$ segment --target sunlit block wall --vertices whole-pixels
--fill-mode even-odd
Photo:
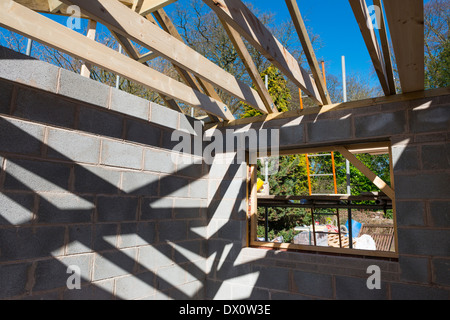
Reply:
[[[207,168],[202,162],[201,156],[183,156],[171,150],[178,142],[170,139],[175,130],[187,139],[194,138],[194,120],[179,113],[43,62],[31,59],[4,48],[0,49],[0,299],[198,299],[204,297],[206,272],[206,240],[208,189]],[[76,279],[79,270],[80,285],[78,290]]]
[[[275,129],[280,141],[279,149],[390,140],[392,146],[398,229],[398,261],[301,252],[284,252],[247,247],[247,167],[236,150],[227,152],[225,140],[218,142],[214,151],[206,138],[198,144],[198,122],[179,113],[40,61],[0,48],[0,299],[368,299],[448,299],[450,292],[449,139],[450,95],[276,120],[231,128],[242,133],[254,128],[254,135],[262,135],[260,129]],[[381,288],[367,288],[368,267],[377,265],[381,273]],[[178,153],[180,142],[192,141],[190,155]],[[207,130],[206,137],[214,136],[214,130]],[[173,132],[179,141],[171,141]]]
[[[226,205],[223,200],[216,214],[218,223],[221,217],[230,217],[227,223],[235,225],[232,241],[217,239],[213,242],[215,255],[209,257],[215,261],[209,263],[215,266],[207,276],[206,297],[214,299],[450,299],[450,293],[450,131],[450,94],[435,97],[400,101],[350,109],[345,109],[319,114],[306,115],[230,127],[226,130],[243,133],[257,141],[263,130],[278,129],[279,149],[289,149],[382,141],[389,141],[392,145],[392,159],[396,198],[396,218],[398,238],[398,259],[389,260],[363,256],[354,257],[332,254],[320,254],[313,252],[289,252],[239,247],[240,235],[238,220],[242,209],[233,202]],[[369,288],[367,283],[374,267],[379,267],[380,288]],[[232,182],[217,180],[218,187],[236,192],[237,178]],[[217,130],[225,134],[225,129],[209,129],[208,135],[218,135]],[[216,174],[227,171],[219,165]]]

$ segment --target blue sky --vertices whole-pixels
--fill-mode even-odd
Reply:
[[[311,29],[313,33],[320,36],[320,49],[316,51],[317,60],[325,60],[326,72],[341,78],[341,56],[344,55],[346,59],[346,66],[347,74],[358,73],[365,75],[366,77],[372,73],[372,63],[350,6],[347,0],[298,0],[297,2],[307,27]],[[290,19],[290,16],[284,0],[245,0],[263,12],[271,12],[275,13],[275,19],[281,22]],[[65,24],[65,17],[50,16],[55,20]],[[169,12],[175,5],[170,5],[165,9]],[[367,1],[369,6],[371,1]]]
[[[362,75],[367,79],[371,79],[373,85],[379,85],[378,81],[374,73],[372,63],[358,26],[350,6],[348,0],[297,0],[301,12],[307,26],[312,32],[320,37],[320,46],[316,53],[318,60],[325,60],[326,74],[332,74],[341,79],[342,73],[341,57],[345,55],[347,75],[355,73]],[[261,11],[275,13],[275,20],[282,22],[288,20],[290,16],[284,0],[244,0],[244,2],[248,2]],[[61,23],[65,23],[66,17],[46,15]],[[170,5],[166,9],[169,13],[175,5]],[[367,0],[367,5],[371,5],[373,1]],[[181,3],[188,0],[180,0]],[[84,26],[87,21],[83,21]]]
[[[342,74],[341,56],[345,56],[347,74],[354,73],[359,73],[367,76],[371,74],[373,69],[371,60],[365,45],[363,39],[348,1],[344,0],[297,0],[299,8],[307,26],[313,33],[319,35],[321,46],[316,52],[317,60],[325,60],[325,65],[326,73],[330,73],[340,78]],[[284,0],[246,0],[261,10],[276,12],[276,18],[281,21],[291,19]]]
[[[354,17],[350,6],[347,0],[297,0],[301,12],[307,26],[315,34],[319,35],[321,46],[316,52],[317,60],[325,60],[325,64],[326,72],[341,78],[341,57],[343,54],[346,58],[346,66],[347,74],[356,73],[362,74],[366,76],[371,74],[373,67],[358,26]],[[290,19],[289,13],[284,0],[245,0],[263,12],[271,12],[275,13],[275,19],[281,22]],[[67,18],[59,16],[46,15],[61,23],[65,23]],[[175,5],[169,5],[167,9],[168,13]],[[83,27],[87,22],[83,21]]]
[[[297,0],[300,11],[307,27],[315,34],[320,36],[321,47],[315,52],[318,60],[324,60],[326,72],[334,75],[341,79],[342,75],[342,70],[341,57],[345,56],[347,75],[354,73],[362,75],[366,79],[370,79],[373,86],[379,86],[379,82],[374,71],[373,65],[359,28],[348,0]],[[284,0],[244,0],[262,11],[271,11],[276,13],[276,18],[280,21],[290,19],[290,15]],[[373,5],[372,0],[366,0],[367,6]],[[424,0],[424,4],[428,3],[431,0]]]

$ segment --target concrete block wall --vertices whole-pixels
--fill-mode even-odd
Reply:
[[[208,240],[207,263],[207,276],[208,280],[205,284],[205,299],[232,299],[229,295],[222,295],[220,289],[212,279],[217,279],[215,277],[234,278],[234,267],[229,264],[233,261],[230,257],[233,257],[247,245],[247,221],[246,217],[247,195],[246,183],[247,171],[247,167],[246,163],[236,163],[236,153],[222,154],[216,154],[214,160],[208,165],[209,171],[209,186],[210,190],[208,202],[208,224],[205,232]]]
[[[51,65],[24,56],[4,48],[0,49],[0,299],[198,299],[204,297],[204,290],[207,245],[205,237],[195,229],[205,227],[207,216],[208,187],[207,170],[198,156],[192,156],[192,162],[185,162],[190,157],[172,151],[171,135],[174,130],[183,131],[186,138],[192,139],[194,120],[179,113]],[[77,266],[81,272],[81,289],[68,289],[66,281],[72,275],[68,266]]]
[[[392,145],[393,170],[396,195],[396,217],[398,237],[398,259],[383,259],[371,257],[357,257],[309,252],[292,252],[233,246],[226,243],[214,250],[227,253],[214,257],[216,269],[208,274],[206,296],[212,299],[400,299],[450,299],[450,144],[450,95],[381,104],[362,108],[337,110],[318,115],[306,115],[226,128],[246,134],[247,130],[279,129],[280,148],[284,149],[382,141],[390,141]],[[367,271],[370,265],[379,266],[381,273],[381,289],[369,290],[366,283],[370,275]],[[233,217],[239,213],[231,207],[221,215]],[[232,184],[219,181],[219,189]],[[224,129],[210,129],[207,134],[213,135],[214,130],[220,130],[225,135]],[[238,243],[243,238],[235,238],[232,243]]]
[[[192,156],[199,164],[171,161],[174,154],[182,161],[187,158],[172,151],[177,142],[171,141],[172,131],[181,129],[188,140],[195,135],[193,119],[170,110],[55,67],[0,47],[0,299],[425,299],[448,299],[450,293],[449,158],[448,152],[450,96],[400,102],[276,120],[248,126],[257,129],[279,129],[281,148],[292,148],[384,140],[392,142],[396,195],[399,259],[392,260],[313,253],[287,252],[247,247],[246,163],[229,161],[237,158],[233,152],[206,162],[199,154]],[[382,283],[380,290],[369,290],[366,285],[369,265],[380,266]],[[68,278],[67,267],[79,266],[82,277],[81,290],[68,290],[66,283]]]

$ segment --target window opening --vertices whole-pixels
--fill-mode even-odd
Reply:
[[[353,249],[351,253],[370,255],[382,255],[391,256],[396,255],[395,221],[390,154],[390,148],[385,142],[372,145],[359,145],[322,149],[285,151],[279,159],[279,170],[267,178],[264,158],[258,159],[258,164],[250,169],[255,186],[250,193],[250,197],[256,196],[257,200],[248,202],[254,204],[254,209],[250,208],[251,224],[250,233],[251,245],[267,247],[305,250],[338,251]]]

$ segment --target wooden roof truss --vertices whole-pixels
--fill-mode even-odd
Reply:
[[[0,5],[0,25],[6,28],[84,61],[82,75],[89,76],[89,66],[95,65],[156,91],[170,108],[181,111],[177,101],[205,111],[214,123],[226,124],[235,120],[234,116],[218,95],[216,89],[220,89],[268,116],[276,116],[278,111],[259,74],[244,43],[244,39],[253,46],[321,108],[332,104],[296,0],[285,0],[308,62],[311,75],[240,0],[203,0],[217,15],[245,66],[253,82],[253,87],[242,82],[185,44],[180,35],[163,8],[177,0],[1,0]],[[423,0],[385,0],[378,31],[380,42],[372,25],[370,13],[365,0],[349,0],[382,88],[386,96],[397,94],[387,29],[388,24],[393,45],[402,93],[424,90],[424,51]],[[82,17],[89,19],[89,29],[87,37],[38,13],[66,14],[69,5],[81,7]],[[121,45],[127,55],[122,54],[95,41],[95,26],[97,21],[106,26]],[[172,63],[183,82],[177,81],[149,67],[147,62],[159,55]],[[141,55],[133,43],[137,43],[150,51]],[[373,0],[374,5],[382,6],[381,0]]]

